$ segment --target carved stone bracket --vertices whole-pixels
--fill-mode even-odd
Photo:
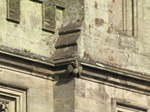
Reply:
[[[78,61],[74,61],[76,62],[72,62],[72,64],[68,65],[67,70],[67,71],[70,75],[75,77],[80,78],[82,69],[82,67]]]
[[[52,77],[53,77],[53,80],[58,81],[62,79],[71,79],[72,80],[74,78],[80,78],[81,77],[82,67],[79,61],[77,60],[73,60],[69,62],[64,65],[58,65],[57,66],[57,68],[56,68],[54,73]],[[59,69],[58,67],[59,66]]]

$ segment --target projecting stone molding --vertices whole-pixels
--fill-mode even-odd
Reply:
[[[129,102],[118,99],[111,99],[112,107],[112,111],[110,112],[148,112],[148,107],[144,107],[133,103],[134,102]]]
[[[59,37],[57,41],[56,42],[55,46],[56,50],[54,54],[53,55],[53,59],[56,60],[67,58],[69,58],[76,57],[77,55],[78,45],[77,41],[79,37],[80,38],[81,33],[81,29],[83,21],[84,20],[80,19],[76,21],[72,21],[66,25],[62,25],[62,26],[59,30]]]

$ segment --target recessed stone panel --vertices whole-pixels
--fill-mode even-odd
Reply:
[[[15,22],[19,22],[20,20],[20,0],[7,0],[7,19]]]
[[[116,99],[112,99],[112,112],[147,112],[148,111],[147,107],[140,106],[135,104],[131,102],[130,103],[125,101]]]
[[[0,84],[0,112],[26,112],[26,91],[18,89],[16,89],[8,87],[2,86]]]
[[[66,2],[58,1],[45,0],[43,3],[43,30],[49,31],[51,32],[55,32],[57,28],[59,28],[61,25],[63,21],[63,13]]]
[[[56,13],[56,6],[52,6],[48,3],[50,2],[46,2],[44,3],[43,4],[43,30],[51,31],[54,32],[56,27],[56,23],[55,19]]]

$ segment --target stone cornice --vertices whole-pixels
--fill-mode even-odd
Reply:
[[[142,93],[149,95],[150,95],[150,75],[148,74],[141,73],[133,71],[120,68],[104,64],[100,63],[86,61],[82,60],[81,62],[82,70],[80,78],[87,80],[88,80],[96,82],[101,83],[112,86],[125,89]]]
[[[75,60],[74,58],[69,58],[61,60],[53,61],[50,59],[49,58],[34,54],[22,52],[22,51],[12,49],[5,47],[3,48],[5,49],[1,49],[0,52],[0,68],[3,67],[1,68],[11,69],[11,70],[25,73],[39,77],[43,78],[52,79],[53,81],[55,75],[56,77],[61,75],[62,77],[67,75],[65,74],[69,73],[67,71],[67,66]],[[41,75],[36,75],[39,74]]]
[[[124,69],[117,67],[91,61],[78,58],[66,58],[68,59],[54,61],[50,60],[47,61],[48,58],[41,60],[41,58],[33,58],[29,56],[17,54],[13,52],[12,53],[7,51],[1,50],[0,53],[0,63],[1,63],[0,67],[4,67],[4,66],[10,69],[19,71],[20,72],[28,72],[28,74],[29,74],[43,78],[49,79],[53,80],[58,77],[61,78],[74,77],[92,81],[100,83],[107,84],[112,86],[119,87],[127,89],[127,88],[130,89],[146,93],[146,94],[150,95],[150,75],[129,70]],[[39,57],[41,56],[36,56]],[[41,74],[39,75],[36,74]]]
[[[16,71],[29,74],[32,75],[33,75],[43,78],[50,78],[53,73],[53,72],[52,68],[54,67],[52,63],[48,64],[50,63],[42,62],[37,60],[31,59],[29,59],[25,57],[19,57],[15,55],[3,54],[5,53],[0,52],[0,68],[11,69],[9,70]],[[41,74],[39,75],[34,75],[36,74]]]
[[[108,71],[106,72],[117,74],[119,75],[128,77],[141,80],[150,82],[150,74],[143,73],[139,72],[137,72],[130,70],[117,67],[101,63],[93,62],[83,61],[82,59],[81,64],[83,67],[84,68],[89,68],[89,70],[104,71]]]

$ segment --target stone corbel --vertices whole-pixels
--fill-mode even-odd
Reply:
[[[72,61],[74,62],[71,62],[67,65],[63,66],[65,67],[61,66],[58,68],[65,68],[63,69],[57,69],[54,73],[52,77],[53,77],[53,80],[57,80],[57,81],[61,79],[71,79],[77,77],[75,78],[80,78],[81,77],[82,67],[80,63],[81,62],[76,61]]]
[[[66,72],[69,73],[70,76],[73,76],[77,78],[80,78],[82,69],[82,67],[78,61],[74,61],[76,62],[72,62],[72,63],[68,65]]]

